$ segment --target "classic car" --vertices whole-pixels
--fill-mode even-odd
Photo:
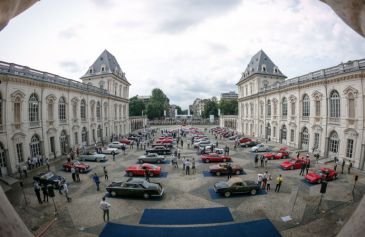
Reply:
[[[41,184],[45,184],[46,185],[51,184],[54,188],[58,189],[59,187],[59,182],[62,181],[62,182],[65,181],[65,178],[61,176],[57,175],[52,172],[43,172],[39,174],[38,175],[33,177],[33,179]]]
[[[171,153],[171,149],[169,149],[164,146],[156,146],[151,149],[147,149],[146,151],[146,154],[155,153],[159,155],[170,155]]]
[[[90,165],[82,163],[83,162],[75,161],[70,161],[63,164],[63,166],[64,170],[67,171],[71,171],[71,169],[74,165],[74,167],[79,169],[80,173],[85,173],[91,170]]]
[[[289,158],[289,153],[286,151],[282,151],[284,152],[275,153],[277,154],[271,153],[267,153],[263,154],[264,158],[273,159],[284,159]]]
[[[252,141],[252,139],[243,137],[239,139],[239,141],[242,145],[242,143],[245,143],[243,144],[248,143]]]
[[[195,148],[199,148],[200,146],[207,145],[211,145],[212,144],[210,140],[202,140],[204,141],[194,142],[193,147]]]
[[[268,152],[272,150],[272,147],[262,144],[258,144],[250,149],[252,150],[250,151],[255,152]]]
[[[164,156],[161,156],[155,153],[148,153],[147,155],[143,155],[138,158],[138,162],[141,163],[158,163],[158,164],[164,161],[165,160]]]
[[[126,181],[116,181],[107,186],[106,189],[109,194],[114,197],[117,196],[138,197],[142,197],[146,199],[150,198],[151,197],[159,197],[163,196],[164,192],[164,190],[161,185],[160,183],[155,183],[146,181],[145,179],[139,178],[130,178]]]
[[[240,137],[239,135],[235,135],[228,137],[228,140],[234,140]]]
[[[303,163],[306,163],[306,160],[302,158],[293,158],[293,159],[289,161],[285,161],[280,164],[280,166],[281,168],[286,170],[290,169],[294,170],[292,169],[300,169]]]
[[[133,143],[135,141],[133,140],[126,139],[122,139],[118,142],[128,145],[129,145]]]
[[[225,155],[221,155],[216,153],[209,153],[211,154],[202,155],[201,158],[202,161],[207,163],[212,162],[226,162],[231,161],[231,157]]]
[[[127,168],[125,171],[126,172],[128,176],[144,176],[145,174],[145,169],[149,170],[150,172],[150,176],[156,176],[160,175],[161,171],[161,167],[152,164],[146,163],[142,164],[133,165]]]
[[[259,143],[255,141],[251,141],[246,143],[241,143],[240,146],[243,147],[253,147],[258,145]]]
[[[217,182],[214,186],[214,191],[223,195],[226,197],[230,197],[232,194],[247,193],[254,195],[260,190],[260,186],[254,181],[248,180],[244,180],[238,177],[234,177],[232,178],[231,178],[227,181],[223,181]]]
[[[123,149],[121,148],[126,146],[126,144],[118,142],[119,141],[114,141],[116,142],[113,142],[109,144],[108,145],[109,148],[112,148]]]
[[[337,178],[337,174],[335,170],[328,168],[320,168],[314,172],[308,173],[308,174],[304,176],[305,180],[310,183],[320,183],[324,180],[328,181],[333,180]]]
[[[109,147],[105,148],[102,148],[102,154],[113,154],[113,152],[116,154],[120,153],[119,149],[118,148],[114,148]]]
[[[89,152],[87,152],[85,153],[80,155],[79,158],[82,161],[96,161],[94,162],[102,161],[106,161],[107,159],[106,155],[105,154],[101,154]]]
[[[221,163],[219,164],[213,165],[209,167],[209,169],[210,173],[215,174],[213,175],[220,176],[222,174],[227,174],[227,170],[228,164],[226,163]],[[236,164],[229,164],[232,168],[232,174],[234,174],[238,175],[242,173],[243,172],[243,168],[240,166]]]

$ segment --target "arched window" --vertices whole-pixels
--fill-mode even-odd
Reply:
[[[246,118],[248,118],[248,111],[249,107],[248,109],[248,104],[244,105],[246,106]]]
[[[348,117],[351,118],[355,118],[355,99],[353,93],[350,92],[348,95]]]
[[[83,127],[82,132],[82,143],[85,144],[87,143],[87,132],[86,127]]]
[[[98,141],[101,141],[102,139],[102,130],[101,125],[98,125],[97,129],[97,133]]]
[[[104,105],[104,117],[107,121],[108,115],[108,107],[105,103]]]
[[[338,153],[339,142],[339,138],[337,133],[338,132],[334,131],[330,134],[329,141],[329,151],[333,153]]]
[[[251,102],[250,107],[250,117],[253,118],[254,114],[254,106]]]
[[[68,152],[68,147],[67,134],[65,130],[62,130],[59,140],[60,140],[61,153],[63,154],[67,154]]]
[[[285,97],[282,99],[282,116],[287,116],[288,107],[287,100]]]
[[[93,72],[93,68],[89,68],[89,73],[92,74]]]
[[[267,136],[271,136],[271,126],[269,122],[267,125],[266,131],[267,129]]]
[[[7,166],[7,162],[5,150],[3,145],[0,141],[0,168],[1,169],[1,168],[6,168]],[[2,170],[0,170],[0,175],[2,174],[1,171]]]
[[[282,128],[281,132],[281,136],[282,140],[286,140],[287,138],[287,129],[285,125],[283,125]]]
[[[330,95],[330,117],[335,118],[339,118],[340,116],[340,98],[339,94],[335,89]]]
[[[85,120],[86,118],[86,103],[84,99],[82,99],[80,105],[80,115],[82,120]]]
[[[310,115],[310,100],[308,95],[306,93],[303,97],[302,105],[303,109],[302,114],[303,117],[309,117]]]
[[[264,103],[260,104],[260,115],[263,116],[264,112],[264,104],[262,104]]]
[[[20,97],[16,97],[14,101],[14,123],[16,124],[20,124],[21,120],[21,99]]]
[[[305,126],[302,131],[302,145],[308,146],[309,142],[309,135],[308,130]]]
[[[262,71],[265,72],[266,72],[266,66],[264,65],[262,65]]]
[[[38,96],[34,93],[30,96],[29,103],[29,116],[30,126],[35,126],[39,125],[39,103]]]
[[[118,111],[117,104],[114,104],[114,119],[117,120],[117,118],[118,112],[117,114]]]
[[[96,114],[97,120],[100,120],[101,118],[101,105],[100,101],[98,101],[96,107]]]
[[[31,137],[30,149],[30,153],[32,157],[35,157],[41,154],[40,144],[40,140],[38,136],[39,135],[33,135],[32,139]]]
[[[271,116],[271,102],[269,99],[267,102],[267,116]]]
[[[64,97],[61,97],[59,100],[58,110],[59,112],[59,120],[63,122],[67,121],[66,120],[66,102]]]

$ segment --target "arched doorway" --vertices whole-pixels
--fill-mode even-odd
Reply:
[[[61,134],[59,138],[60,142],[61,153],[62,155],[66,155],[68,152],[68,143],[67,134],[65,130],[62,130]]]
[[[39,155],[41,155],[40,140],[38,136],[39,135],[33,135],[33,137],[31,139],[30,147],[30,151],[31,157],[35,157]]]
[[[2,143],[0,143],[0,177],[2,176],[6,176],[8,173],[7,169],[7,161],[6,152]]]
[[[283,125],[281,131],[281,143],[286,144],[287,142],[287,130],[286,125]]]
[[[338,157],[339,145],[339,139],[338,135],[336,131],[332,131],[329,137],[328,148],[328,156],[331,157]]]
[[[302,131],[301,142],[302,150],[308,151],[309,149],[309,133],[307,128],[305,126]]]

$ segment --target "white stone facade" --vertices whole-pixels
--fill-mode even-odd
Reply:
[[[1,176],[16,172],[18,165],[22,165],[28,158],[39,154],[43,154],[51,159],[69,153],[70,149],[87,147],[102,142],[109,143],[112,136],[124,135],[130,132],[129,111],[128,104],[129,82],[123,77],[111,73],[82,78],[84,83],[28,68],[23,66],[0,62],[0,154]],[[95,86],[102,81],[108,86],[104,89],[86,84],[92,82]]]
[[[246,74],[247,70],[237,84],[239,93],[238,103],[239,109],[237,128],[239,132],[260,138],[275,141],[291,147],[310,152],[317,148],[321,156],[332,158],[334,157],[352,162],[354,167],[364,169],[365,149],[364,127],[365,123],[364,118],[365,110],[364,106],[365,72],[365,60],[355,60],[330,68],[321,70],[302,76],[285,80],[285,78],[276,76],[274,72],[262,74],[258,71],[252,70],[252,73]]]

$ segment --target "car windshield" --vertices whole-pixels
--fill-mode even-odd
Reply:
[[[228,167],[227,166],[226,164],[219,164],[219,167],[224,168]]]
[[[144,188],[148,188],[150,185],[151,184],[146,181],[143,181],[142,185]]]
[[[321,175],[323,174],[322,170],[316,170],[316,172],[314,173]]]
[[[142,165],[142,168],[146,168],[155,169],[159,166],[157,166],[150,164],[149,164]]]

